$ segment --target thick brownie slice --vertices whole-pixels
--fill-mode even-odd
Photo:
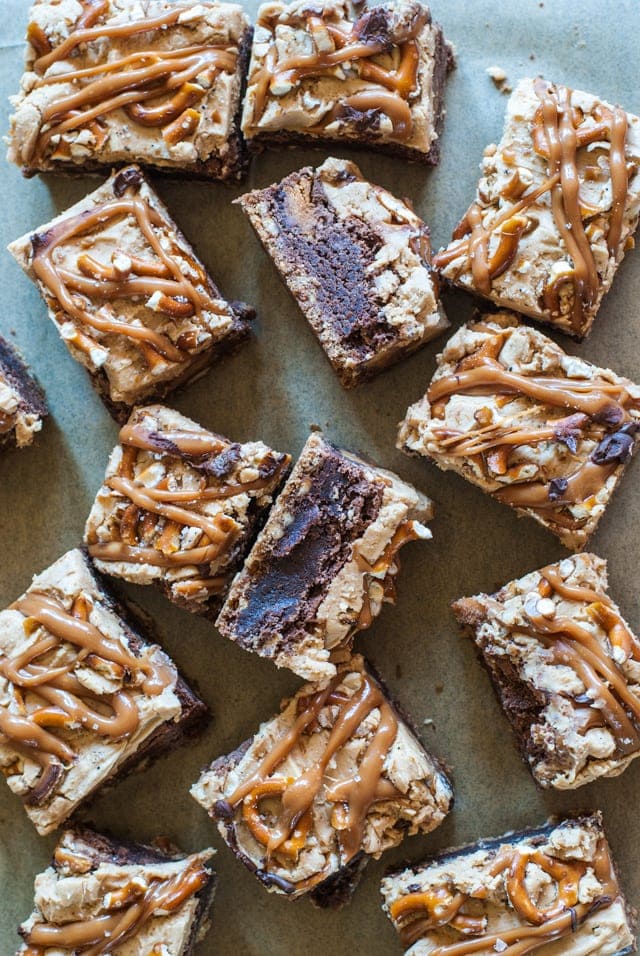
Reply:
[[[79,805],[103,785],[193,735],[208,715],[208,708],[186,684],[167,655],[145,637],[139,622],[113,600],[81,551],[73,549],[36,577],[27,592],[0,614],[0,766],[12,791],[22,798],[27,813],[41,835],[61,825]]]
[[[290,456],[273,451],[261,442],[236,443],[207,430],[174,410],[158,405],[136,409],[120,433],[120,440],[109,460],[105,480],[96,497],[86,525],[85,536],[88,551],[100,571],[139,584],[158,583],[169,599],[190,611],[215,617],[233,575],[239,568],[289,468]]]
[[[240,179],[246,168],[245,146],[239,129],[240,107],[252,33],[248,18],[240,5],[203,0],[175,3],[164,0],[55,0],[36,0],[29,14],[25,70],[11,120],[8,158],[29,175],[42,171],[82,172],[107,169],[134,161],[163,173],[208,179]]]
[[[355,164],[330,157],[317,170],[308,166],[270,187],[245,194],[238,200],[324,349],[343,385],[348,388],[392,365],[440,333],[448,324],[438,297],[438,287],[430,268],[431,253],[428,228],[407,205],[380,187],[366,181]]]
[[[456,601],[453,607],[456,616],[478,648],[517,737],[519,748],[540,786],[574,789],[599,777],[619,775],[640,752],[640,643],[607,593],[606,562],[592,554],[583,554],[531,573],[506,585],[494,595],[482,594]]]
[[[444,277],[497,303],[549,324],[579,339],[587,335],[626,251],[633,247],[633,235],[640,213],[640,119],[589,94],[554,85],[539,78],[521,80],[510,99],[502,141],[486,149],[476,199],[454,232],[451,244],[434,257],[434,264]]]
[[[398,447],[407,452],[431,458],[442,470],[454,470],[497,499],[530,516],[558,536],[565,546],[576,551],[583,548],[598,524],[637,445],[640,425],[640,388],[627,379],[567,353],[541,333],[520,324],[512,314],[500,313],[485,315],[458,330],[438,358],[438,367],[424,398],[410,407],[400,427]]]
[[[16,349],[0,335],[0,448],[12,444],[19,448],[30,445],[33,441],[36,433],[41,430],[44,417],[49,413],[43,391],[32,375]]]
[[[241,126],[252,150],[275,144],[333,145],[337,141],[353,146],[363,146],[436,165],[440,155],[440,135],[444,117],[443,96],[447,73],[453,66],[453,53],[438,25],[433,23],[429,8],[416,0],[390,0],[375,6],[353,5],[345,0],[321,0],[313,5],[295,0],[291,3],[265,3],[258,11]]]
[[[319,906],[336,907],[348,901],[368,860],[401,843],[405,836],[432,831],[442,822],[452,803],[452,788],[439,763],[424,748],[383,687],[359,655],[341,664],[336,675],[328,682],[303,686],[293,698],[283,702],[280,714],[262,724],[257,733],[234,752],[213,762],[192,789],[192,796],[208,810],[228,846],[269,890],[294,900],[306,894]]]
[[[234,582],[216,624],[222,633],[242,646],[310,680],[334,677],[337,670],[332,656],[350,648],[354,633],[370,625],[385,601],[395,602],[395,577],[399,568],[398,549],[409,540],[431,538],[431,533],[421,522],[432,516],[431,501],[393,474],[370,465],[327,442],[319,433],[311,434],[264,527]]]
[[[545,956],[624,956],[635,951],[634,916],[627,906],[603,828],[601,813],[593,813],[532,829],[509,833],[502,837],[446,851],[419,864],[388,874],[382,882],[383,906],[398,932],[406,953],[415,956],[468,956],[493,953],[514,956],[535,952]]]
[[[132,166],[113,174],[104,184],[49,223],[11,243],[8,250],[38,287],[61,337],[73,357],[86,368],[103,400],[118,419],[125,421],[132,405],[165,395],[203,372],[216,358],[233,349],[247,336],[252,312],[246,305],[226,302],[198,258],[137,166]]]
[[[192,956],[199,939],[203,938],[209,928],[208,915],[215,889],[216,877],[208,864],[215,851],[208,849],[186,856],[162,839],[152,846],[120,842],[87,829],[73,829],[64,832],[55,849],[51,866],[35,879],[35,910],[18,930],[24,941],[16,956],[26,956],[54,952],[60,956],[91,956],[98,953],[119,956],[136,953],[163,956]]]

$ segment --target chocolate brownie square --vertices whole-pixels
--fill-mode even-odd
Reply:
[[[431,253],[428,228],[407,204],[380,187],[366,181],[355,164],[331,157],[315,170],[308,166],[270,187],[245,194],[238,200],[292,295],[312,327],[344,387],[355,386],[424,345],[448,326],[431,266]]]

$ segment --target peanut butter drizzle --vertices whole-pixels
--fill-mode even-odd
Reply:
[[[629,408],[637,408],[637,402],[631,398],[624,385],[598,380],[581,382],[576,380],[546,376],[528,376],[507,370],[490,352],[482,352],[483,346],[475,353],[465,358],[456,371],[433,382],[427,393],[434,417],[439,406],[455,393],[482,394],[507,394],[520,395],[551,406],[566,408],[587,417],[581,422],[574,420],[581,428],[589,418],[597,422],[615,421],[617,428],[631,420]],[[574,473],[563,479],[563,488],[550,498],[550,484],[543,481],[522,482],[494,490],[493,496],[512,506],[547,512],[560,512],[562,508],[586,501],[598,492],[619,466],[617,459],[600,465],[588,458]],[[562,419],[545,428],[522,431],[516,427],[512,430],[491,426],[460,435],[443,428],[434,430],[435,437],[442,442],[447,455],[481,455],[496,447],[504,449],[505,461],[508,450],[519,445],[553,438]],[[558,514],[561,523],[565,519]]]
[[[626,113],[619,108],[596,107],[597,124],[590,126],[582,124],[582,114],[572,106],[572,91],[565,87],[554,87],[539,79],[535,82],[535,91],[541,102],[533,121],[532,139],[535,151],[549,161],[549,177],[544,183],[498,214],[488,228],[482,224],[483,207],[478,203],[473,203],[452,238],[461,240],[434,257],[434,267],[442,269],[464,254],[469,257],[474,286],[483,294],[490,297],[492,281],[511,266],[517,253],[520,239],[527,227],[526,215],[522,226],[517,215],[550,190],[552,212],[556,226],[573,262],[574,270],[561,278],[562,283],[571,282],[574,288],[571,322],[575,331],[581,331],[585,311],[593,307],[602,284],[582,219],[600,213],[599,208],[587,204],[580,198],[580,180],[577,164],[577,149],[607,138],[610,143],[609,158],[612,198],[607,244],[610,256],[619,258],[625,207],[628,193],[628,175],[625,150],[628,123]],[[544,306],[551,315],[561,314],[556,280],[543,293]],[[491,259],[488,253],[490,237],[499,229],[500,235],[499,245]],[[503,198],[512,198],[508,187]]]
[[[137,657],[120,642],[106,636],[89,620],[90,606],[84,597],[77,598],[69,612],[57,599],[33,590],[10,606],[25,616],[25,631],[30,634],[35,624],[45,628],[45,634],[14,658],[0,657],[0,674],[16,689],[36,696],[45,703],[30,711],[22,703],[22,713],[0,712],[0,732],[12,745],[48,770],[55,764],[70,764],[76,758],[72,747],[45,728],[69,728],[79,724],[91,731],[117,741],[131,736],[138,729],[140,717],[136,703],[125,689],[98,696],[85,687],[72,673],[79,663],[94,667],[106,662],[115,666],[121,677],[143,673],[141,688],[146,696],[158,696],[176,678],[171,667]],[[74,658],[61,665],[37,663],[40,658],[57,650],[65,643],[79,649]]]
[[[361,724],[373,710],[378,709],[380,716],[377,728],[353,777],[333,783],[326,788],[326,800],[336,804],[332,816],[332,824],[337,831],[345,863],[349,862],[361,849],[366,816],[372,804],[382,800],[397,798],[401,795],[390,782],[382,778],[384,761],[397,736],[398,724],[394,711],[370,675],[363,674],[361,688],[351,697],[336,693],[337,686],[343,678],[343,674],[333,679],[325,689],[307,700],[295,723],[279,742],[273,745],[255,773],[241,784],[226,800],[233,809],[242,805],[243,819],[256,839],[266,847],[267,858],[279,854],[297,859],[312,821],[313,805],[321,790],[328,766],[338,750],[348,742]],[[294,779],[272,778],[272,774],[297,745],[302,735],[315,722],[322,708],[334,704],[339,708],[322,757]],[[259,801],[273,792],[280,796],[280,814],[275,824],[268,828],[259,817]]]
[[[142,893],[130,906],[87,919],[58,925],[45,922],[35,924],[25,937],[25,941],[29,947],[29,956],[42,956],[51,948],[58,950],[69,950],[78,956],[105,956],[136,936],[153,917],[173,913],[206,884],[209,876],[201,862],[194,861],[181,872],[165,880],[154,879]]]
[[[270,86],[276,79],[295,86],[308,77],[333,76],[335,68],[344,63],[356,64],[359,77],[374,84],[373,88],[360,91],[344,99],[343,103],[336,106],[314,126],[304,129],[307,134],[322,133],[329,124],[340,118],[345,107],[361,112],[374,110],[386,115],[391,121],[394,135],[401,139],[408,139],[412,131],[411,111],[407,101],[416,88],[419,63],[419,49],[416,39],[425,24],[424,14],[417,16],[405,42],[399,44],[400,62],[396,70],[387,69],[371,61],[374,57],[387,51],[384,42],[359,39],[356,20],[347,27],[323,21],[323,16],[314,12],[307,17],[307,29],[314,25],[326,29],[333,41],[335,50],[288,57],[279,61],[276,43],[272,44],[265,57],[263,66],[250,83],[256,88],[252,122],[256,127],[265,109]],[[269,24],[261,21],[260,25],[270,28]]]
[[[175,346],[167,336],[144,326],[120,320],[104,307],[91,310],[91,304],[82,297],[108,300],[151,296],[156,292],[163,293],[159,304],[170,318],[183,313],[187,304],[187,314],[200,316],[203,309],[220,313],[219,309],[206,292],[199,291],[181,271],[175,259],[165,251],[153,227],[171,228],[160,214],[141,198],[130,197],[107,202],[59,223],[34,244],[32,267],[36,276],[60,308],[71,317],[103,334],[109,333],[123,335],[142,347],[147,346],[170,362],[181,363],[189,359],[189,353]],[[132,217],[161,262],[155,264],[132,258],[130,272],[113,281],[100,278],[100,268],[94,281],[85,277],[92,268],[92,259],[82,253],[78,259],[79,274],[57,266],[54,258],[55,250],[63,244],[88,233],[96,228],[124,217]],[[201,267],[192,262],[192,266],[205,281]]]
[[[72,69],[46,76],[48,68],[66,58],[82,45],[105,39],[128,39],[143,33],[160,32],[177,23],[180,15],[191,7],[182,5],[156,17],[114,25],[92,25],[107,11],[107,4],[89,3],[69,37],[53,49],[39,28],[30,25],[28,36],[39,54],[32,69],[40,76],[35,87],[64,83],[76,86],[74,92],[63,96],[49,104],[42,113],[41,128],[29,160],[40,160],[54,137],[75,129],[89,126],[115,110],[122,109],[130,120],[144,127],[164,127],[164,138],[170,146],[195,133],[201,116],[191,108],[208,93],[207,89],[221,72],[233,73],[237,65],[238,50],[208,45],[199,45],[177,50],[148,49],[83,69]],[[204,74],[207,78],[207,86],[194,81]],[[78,89],[81,81],[88,81]]]
[[[505,873],[504,888],[508,903],[523,921],[521,926],[494,933],[487,933],[487,917],[463,913],[462,909],[470,900],[479,903],[487,896],[485,891],[469,894],[452,889],[448,883],[403,896],[390,905],[390,913],[404,945],[409,947],[433,931],[448,928],[473,939],[459,940],[433,948],[431,956],[466,956],[473,953],[491,951],[500,940],[507,945],[501,952],[508,956],[521,956],[575,932],[578,926],[596,909],[610,905],[620,895],[608,848],[604,839],[600,838],[593,861],[565,861],[539,849],[505,845],[497,854],[489,870],[490,877]],[[533,901],[526,887],[527,866],[534,863],[547,874],[556,887],[555,900],[547,907],[541,907]],[[601,885],[600,895],[590,903],[579,903],[579,882],[590,867]]]
[[[551,649],[555,662],[571,667],[582,681],[600,719],[598,724],[594,723],[595,715],[591,714],[587,726],[607,726],[615,738],[617,756],[625,756],[640,749],[640,701],[630,689],[622,667],[608,652],[592,632],[571,618],[565,617],[546,618],[538,613],[533,602],[529,601],[525,606],[525,614],[533,626],[533,635]],[[541,571],[541,581],[549,586],[549,591],[568,601],[579,603],[588,603],[587,614],[606,631],[610,645],[622,649],[625,661],[629,659],[640,660],[640,644],[631,633],[610,600],[605,594],[587,588],[566,584],[555,567],[547,567]]]

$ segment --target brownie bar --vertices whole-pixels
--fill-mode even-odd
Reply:
[[[589,94],[554,85],[539,78],[521,80],[510,99],[502,141],[486,149],[476,199],[454,232],[451,244],[434,257],[434,265],[445,278],[502,306],[516,310],[580,339],[587,335],[626,251],[631,248],[640,213],[640,119]]]
[[[627,906],[604,831],[600,812],[554,822],[539,828],[508,833],[503,837],[445,851],[415,866],[388,874],[382,882],[383,908],[395,926],[406,953],[415,956],[498,953],[509,956],[533,952],[566,956],[622,956],[635,952],[634,917]]]
[[[139,168],[132,166],[113,174],[104,184],[53,221],[11,243],[8,250],[40,290],[50,315],[72,356],[87,369],[99,394],[118,422],[125,421],[133,405],[152,398],[160,398],[199,375],[220,356],[234,349],[247,336],[252,312],[244,303],[227,303]]]
[[[355,164],[331,157],[315,170],[308,166],[270,187],[246,194],[238,200],[293,296],[317,336],[344,387],[352,387],[416,350],[449,325],[438,299],[438,287],[431,274],[429,230],[408,206],[380,187],[366,181]]]
[[[568,354],[541,333],[519,324],[509,313],[485,315],[463,327],[451,338],[438,358],[438,366],[425,397],[410,407],[400,427],[398,447],[407,452],[431,458],[442,470],[454,470],[499,500],[532,517],[555,534],[568,549],[581,550],[595,529],[637,445],[640,419],[640,388],[627,379]]]
[[[273,451],[261,442],[236,443],[209,431],[173,410],[157,404],[134,410],[127,424],[120,430],[119,443],[110,456],[104,483],[98,492],[85,528],[85,543],[99,571],[139,584],[157,583],[170,600],[189,611],[215,618],[234,573],[239,569],[290,466],[290,456]]]
[[[212,180],[239,180],[246,171],[247,157],[239,121],[252,32],[248,18],[240,5],[234,3],[149,1],[142,6],[135,0],[83,0],[79,3],[37,0],[29,14],[25,70],[11,119],[8,158],[29,175],[44,171],[82,172],[104,170],[134,161],[163,173]]]
[[[186,856],[163,840],[153,846],[119,842],[86,828],[64,831],[55,849],[51,866],[35,878],[35,910],[18,930],[24,941],[16,956],[28,956],[36,952],[54,952],[62,956],[79,956],[91,953],[128,953],[133,943],[136,952],[172,956],[192,956],[197,943],[208,930],[208,914],[215,890],[216,876],[208,864],[215,851],[208,849]]]
[[[0,335],[0,449],[8,445],[14,445],[20,448],[30,445],[33,441],[36,433],[41,430],[44,418],[48,413],[44,392],[30,373],[17,350]]]
[[[432,164],[439,162],[441,130],[444,118],[443,96],[447,73],[454,66],[453,53],[427,7],[416,0],[399,0],[369,7],[364,5],[353,6],[345,0],[327,0],[311,5],[297,0],[289,4],[271,2],[260,7],[254,38],[241,126],[252,151],[276,144],[332,146],[337,141]]]
[[[222,634],[242,646],[311,681],[334,677],[337,669],[332,658],[350,648],[354,633],[370,625],[385,601],[395,603],[395,577],[399,568],[398,549],[409,540],[431,538],[431,533],[421,522],[432,517],[431,501],[393,474],[370,465],[330,444],[318,433],[311,434],[289,478],[233,585],[216,623]]]
[[[77,807],[104,785],[194,735],[208,715],[208,708],[187,685],[167,655],[147,638],[139,623],[113,600],[82,551],[70,551],[34,579],[26,593],[0,614],[0,766],[12,791],[22,798],[26,811],[40,834],[49,833],[68,819]]]
[[[572,790],[601,776],[618,776],[640,752],[640,689],[638,685],[640,643],[607,593],[606,562],[592,554],[583,554],[531,573],[508,584],[494,595],[482,594],[458,600],[453,606],[457,619],[475,643],[490,674],[503,707],[515,731],[520,750],[540,786]]]
[[[256,734],[233,753],[213,762],[190,792],[209,813],[228,846],[270,891],[294,900],[307,894],[318,906],[337,907],[348,901],[368,860],[399,844],[405,836],[429,832],[441,824],[452,803],[452,788],[439,763],[425,750],[360,655],[344,662],[330,681],[303,686],[293,698],[283,702],[279,715],[262,724]]]

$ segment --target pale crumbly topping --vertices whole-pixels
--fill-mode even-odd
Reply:
[[[484,396],[455,391],[446,403],[443,418],[434,418],[431,404],[426,396],[410,407],[400,426],[398,448],[429,457],[443,470],[454,470],[489,493],[525,482],[539,481],[545,483],[571,475],[581,463],[587,461],[602,437],[602,429],[591,420],[582,423],[569,443],[561,436],[511,447],[507,472],[493,471],[490,457],[484,464],[481,456],[450,454],[446,438],[454,433],[464,436],[492,426],[497,430],[517,425],[524,430],[543,428],[570,415],[568,408],[552,406],[520,394],[505,394],[497,390]],[[633,400],[640,400],[640,387],[609,370],[600,368],[565,352],[551,340],[536,330],[519,324],[516,318],[506,313],[497,313],[463,326],[449,341],[440,355],[432,384],[452,375],[461,361],[501,335],[505,338],[496,360],[504,369],[526,376],[546,376],[566,380],[568,388],[577,383],[599,381],[623,385]],[[623,470],[622,463],[603,483],[599,491],[588,500],[569,505],[568,510],[574,519],[585,522],[584,527],[563,533],[563,541],[571,548],[583,546],[602,515]],[[525,512],[544,525],[546,520],[531,508],[521,508]],[[632,406],[629,410],[632,421],[640,421],[640,411]]]
[[[198,864],[207,864],[215,851],[208,849],[187,857],[142,864],[117,864],[106,860],[97,862],[95,852],[71,831],[67,831],[58,844],[55,856],[56,863],[37,876],[35,882],[35,910],[21,928],[26,934],[43,921],[59,927],[72,922],[99,918],[127,905],[126,901],[138,898],[159,882],[164,882]],[[173,912],[155,914],[141,926],[136,935],[113,951],[115,956],[146,956],[152,952],[167,956],[183,956],[190,941],[199,903],[196,897],[190,896]],[[62,956],[71,956],[71,949],[55,949]],[[27,951],[24,943],[19,953]]]
[[[76,756],[50,797],[40,805],[25,805],[26,811],[41,834],[46,834],[61,824],[83,800],[103,781],[111,777],[162,723],[180,718],[181,706],[175,691],[178,675],[170,660],[158,646],[149,645],[140,652],[141,660],[160,664],[172,673],[172,681],[157,696],[147,696],[139,683],[126,681],[123,668],[110,668],[99,657],[93,665],[78,659],[71,674],[94,695],[109,695],[125,687],[139,713],[139,724],[134,733],[120,740],[103,736],[86,726],[75,725],[55,729],[55,734],[75,752]],[[27,594],[36,591],[55,598],[68,611],[76,599],[81,598],[88,602],[90,609],[88,620],[107,638],[117,641],[127,650],[131,650],[123,622],[107,605],[79,550],[67,553],[33,580]],[[33,628],[25,626],[26,618],[20,611],[9,608],[0,612],[0,656],[16,658],[32,647],[48,633],[42,625]],[[39,780],[41,768],[36,762],[13,748],[10,740],[0,741],[0,765],[13,792],[20,796],[26,796]],[[20,695],[9,680],[0,674],[0,706],[12,714],[22,714]],[[63,641],[38,662],[50,667],[62,666],[75,659],[77,649]],[[43,702],[22,687],[21,693],[28,712]]]
[[[612,645],[607,630],[590,611],[590,602],[566,599],[555,592],[543,599],[538,590],[543,573],[536,571],[507,585],[494,596],[479,595],[476,599],[484,609],[486,616],[475,631],[475,641],[489,659],[506,657],[515,668],[518,676],[544,704],[529,731],[532,744],[545,753],[530,759],[532,772],[541,785],[564,789],[575,788],[600,777],[619,775],[640,752],[625,756],[618,755],[615,737],[607,725],[584,729],[584,706],[576,702],[590,697],[589,689],[572,667],[554,660],[550,651],[531,631],[531,623],[525,608],[532,607],[547,620],[569,619],[593,636],[606,655],[621,672],[631,694],[640,699],[640,662],[627,657]],[[586,588],[605,595],[607,590],[606,562],[592,554],[581,554],[551,566],[568,586]]]
[[[453,893],[482,894],[481,910],[488,920],[483,935],[499,935],[522,925],[522,921],[510,903],[507,895],[504,872],[494,875],[491,870],[498,853],[511,850],[540,851],[560,863],[576,861],[587,863],[587,867],[578,884],[579,903],[589,903],[603,893],[603,888],[589,863],[594,862],[602,829],[592,818],[563,822],[543,836],[517,834],[512,843],[508,836],[486,848],[463,847],[459,852],[453,851],[424,865],[388,875],[382,880],[383,909],[388,913],[394,902],[412,893],[423,893],[444,885]],[[620,896],[601,907],[576,927],[576,931],[557,941],[540,946],[536,951],[543,956],[613,956],[632,944],[633,938],[623,900]],[[555,888],[549,875],[535,862],[531,861],[527,867],[525,886],[532,902],[542,908],[552,905]],[[407,956],[428,956],[439,947],[453,943],[453,938],[446,930],[433,928],[406,950]],[[486,952],[501,952],[501,946],[497,945]]]
[[[224,299],[211,299],[211,306],[192,316],[175,317],[162,310],[155,295],[129,295],[106,301],[90,301],[89,310],[131,325],[153,330],[177,345],[187,339],[190,344],[185,360],[180,363],[159,354],[151,364],[145,358],[136,340],[119,332],[97,330],[64,311],[33,271],[33,235],[44,235],[55,226],[115,199],[113,185],[118,174],[114,174],[96,190],[34,233],[30,233],[12,242],[8,248],[18,263],[37,284],[62,339],[73,357],[92,374],[101,372],[107,377],[111,401],[133,404],[151,393],[163,383],[173,380],[227,334],[234,322],[234,314]],[[66,240],[54,249],[53,263],[56,268],[82,274],[78,258],[86,254],[108,269],[130,266],[131,256],[153,261],[157,258],[134,217],[127,215],[97,226],[89,232]],[[135,194],[163,218],[165,224],[152,227],[164,251],[172,257],[197,290],[207,291],[196,269],[200,264],[189,246],[169,218],[167,209],[143,178]]]
[[[255,492],[250,486],[259,476],[261,465],[273,453],[263,442],[242,443],[238,460],[223,482],[231,484],[247,484],[249,490],[224,497],[189,501],[183,506],[195,514],[215,518],[224,514],[238,523],[240,536],[249,526],[253,509],[266,507],[273,497],[277,479]],[[127,560],[105,561],[96,558],[94,562],[100,571],[141,585],[161,581],[168,584],[175,598],[180,598],[187,587],[190,601],[204,604],[212,595],[204,586],[200,591],[190,589],[189,580],[208,578],[227,572],[235,552],[223,548],[217,558],[208,565],[205,575],[201,563],[187,564],[175,567],[165,567]],[[134,464],[134,481],[144,489],[165,482],[168,490],[197,491],[202,487],[203,474],[182,458],[171,454],[139,449]],[[112,489],[105,482],[99,490],[86,523],[85,540],[90,544],[120,541],[123,514],[131,502],[125,495]],[[153,405],[133,412],[133,418],[150,432],[170,437],[172,431],[186,431],[210,437],[211,433],[190,419],[165,406]],[[184,524],[167,545],[169,552],[199,548],[204,532],[194,525]],[[124,453],[122,445],[117,445],[111,454],[104,481],[118,474]],[[167,522],[163,517],[154,520],[154,534],[161,533]],[[220,478],[206,481],[212,487],[221,484]]]
[[[430,831],[438,826],[448,811],[451,800],[450,786],[434,760],[424,750],[409,728],[399,718],[397,735],[384,760],[382,778],[391,782],[399,792],[397,797],[374,803],[367,812],[362,839],[362,850],[375,858],[401,842],[404,836]],[[296,860],[272,859],[269,870],[295,884],[324,872],[326,878],[338,871],[345,862],[332,816],[335,806],[327,797],[327,790],[338,781],[350,779],[358,770],[358,766],[379,725],[381,712],[375,707],[331,760],[312,808],[313,820],[304,846]],[[307,684],[291,699],[283,703],[280,715],[262,724],[246,752],[235,766],[221,764],[205,772],[191,790],[192,796],[210,812],[218,800],[225,800],[244,782],[255,774],[264,758],[291,729],[297,720],[299,702],[319,692],[324,684]],[[337,714],[336,705],[328,705],[321,710],[316,721],[305,730],[292,750],[271,776],[297,779],[322,758]],[[234,837],[240,850],[256,868],[263,868],[265,861],[265,847],[257,841],[244,821],[240,806],[233,816]],[[342,667],[337,692],[352,698],[360,688],[364,667],[363,659],[357,656]],[[227,840],[226,820],[217,825],[221,834]]]
[[[492,279],[490,298],[499,305],[548,321],[567,331],[572,331],[573,287],[569,282],[560,285],[560,315],[551,317],[543,301],[545,290],[558,280],[574,273],[574,263],[555,222],[551,206],[551,192],[547,191],[517,215],[526,217],[527,224],[519,240],[515,258],[506,270]],[[531,78],[519,82],[508,103],[505,127],[502,139],[485,150],[476,200],[480,207],[483,227],[490,229],[499,217],[518,201],[509,194],[514,189],[525,189],[525,196],[550,178],[548,160],[535,151],[532,135],[533,120],[540,103]],[[591,317],[597,312],[601,299],[611,285],[616,269],[624,254],[626,241],[636,229],[640,212],[640,118],[627,113],[626,156],[629,174],[618,260],[609,254],[607,240],[612,208],[612,186],[609,163],[610,143],[602,139],[578,150],[578,174],[580,181],[580,200],[589,222],[586,233],[601,284],[597,298],[590,309]],[[609,104],[583,91],[572,91],[572,103],[588,128],[598,123],[597,112],[600,107],[611,108]],[[464,252],[440,269],[442,276],[470,289],[474,286],[470,257]],[[501,240],[503,230],[496,228],[489,239],[489,257],[494,255]]]
[[[351,96],[364,92],[379,91],[381,87],[361,76],[357,60],[346,60],[323,71],[321,76],[308,76],[296,82],[288,75],[276,76],[269,82],[263,111],[258,108],[262,75],[274,53],[281,62],[291,58],[318,56],[336,49],[335,44],[327,28],[318,24],[317,10],[321,11],[323,19],[344,32],[350,31],[355,18],[348,0],[323,0],[320,8],[306,0],[294,0],[294,3],[268,2],[259,9],[252,50],[242,121],[243,132],[248,139],[264,134],[293,132],[339,139],[362,139],[362,134],[351,120],[328,115]],[[437,138],[434,104],[433,73],[438,41],[438,30],[427,20],[417,37],[420,54],[416,88],[408,97],[412,128],[409,136],[404,138],[395,133],[390,117],[381,111],[378,125],[366,130],[377,140],[398,143],[427,154]],[[423,8],[413,0],[400,0],[385,6],[393,30],[401,34]],[[370,58],[372,63],[388,70],[397,69],[400,58],[400,46],[394,45],[391,50]]]
[[[7,380],[3,379],[0,370],[0,440],[9,432],[13,431],[18,448],[28,446],[33,442],[35,434],[42,429],[42,420],[40,416],[21,407],[22,399],[17,389]]]
[[[214,47],[237,53],[238,45],[249,26],[249,21],[241,6],[233,3],[183,0],[184,12],[175,24],[127,37],[93,40],[74,49],[70,55],[51,64],[41,77],[33,70],[37,54],[33,46],[28,43],[26,69],[19,94],[13,98],[14,113],[11,119],[8,157],[10,161],[29,167],[33,161],[33,152],[38,136],[48,128],[43,121],[43,112],[60,99],[78,92],[78,84],[59,78],[72,71],[104,66],[142,51],[159,52],[179,51],[191,47]],[[159,166],[180,168],[226,154],[240,98],[240,75],[238,68],[233,72],[222,71],[212,78],[204,71],[190,82],[200,88],[198,100],[189,107],[199,115],[196,128],[175,143],[162,136],[162,128],[138,124],[121,108],[100,115],[96,121],[56,134],[36,166],[42,168],[58,163],[81,166],[88,162],[106,165],[136,160]],[[32,6],[30,21],[38,27],[55,47],[68,38],[84,9],[79,0],[45,0]],[[171,10],[174,5],[166,0],[110,0],[108,11],[99,23],[112,26],[151,19]],[[84,84],[96,78],[91,75]]]
[[[358,220],[380,237],[382,244],[367,272],[373,285],[382,316],[394,332],[393,349],[405,343],[429,340],[445,328],[448,324],[429,265],[430,249],[427,230],[421,219],[403,202],[384,189],[365,180],[356,165],[347,161],[329,158],[315,171],[330,205],[341,221]]]

